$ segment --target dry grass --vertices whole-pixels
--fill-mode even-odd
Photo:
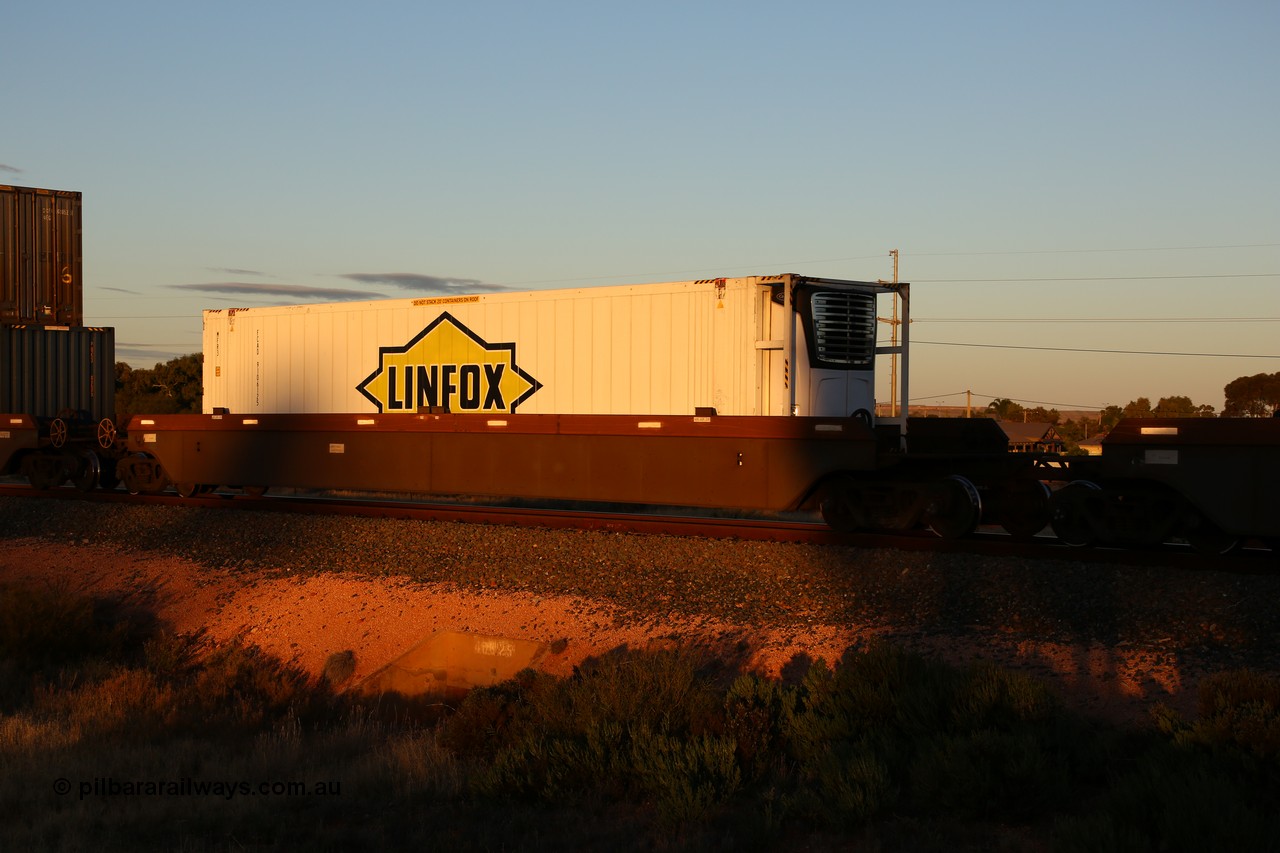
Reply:
[[[1275,735],[1280,726],[1276,682],[1248,673],[1231,673],[1208,684],[1197,721],[1164,712],[1149,732],[1119,732],[1070,716],[1040,682],[987,665],[956,670],[885,645],[849,654],[832,666],[817,662],[792,683],[732,671],[713,658],[679,649],[622,653],[591,660],[569,679],[529,672],[506,684],[473,692],[454,708],[405,700],[349,698],[244,644],[220,644],[158,632],[145,615],[77,597],[66,589],[0,589],[0,666],[5,677],[0,729],[0,808],[7,817],[0,836],[3,849],[218,850],[349,849],[683,849],[865,846],[870,849],[1202,849],[1223,838],[1239,849],[1266,849],[1280,834],[1271,805],[1280,794]]]

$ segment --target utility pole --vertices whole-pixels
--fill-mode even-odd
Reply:
[[[897,398],[898,388],[898,356],[897,352],[899,319],[899,294],[895,292],[892,299],[892,318],[887,321],[882,318],[877,318],[879,322],[888,322],[891,326],[891,345],[893,349],[891,356],[891,375],[890,388],[891,392],[890,409],[890,418],[898,418],[898,402]],[[892,283],[897,285],[899,274],[899,250],[895,249],[889,252],[893,259],[893,274]],[[903,401],[903,405],[907,405],[907,401]],[[877,282],[883,284],[883,279]]]

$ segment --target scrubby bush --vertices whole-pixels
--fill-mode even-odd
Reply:
[[[723,664],[684,650],[622,651],[587,662],[569,679],[526,670],[507,683],[472,692],[444,715],[403,700],[344,695],[249,646],[157,632],[146,619],[62,591],[14,587],[0,595],[0,674],[16,676],[0,711],[0,807],[15,817],[6,824],[7,847],[130,849],[134,845],[192,849],[438,845],[460,850],[613,847],[671,849],[865,846],[869,849],[1016,849],[1025,838],[1063,850],[1273,849],[1280,838],[1276,681],[1252,672],[1227,673],[1205,680],[1198,718],[1187,722],[1165,708],[1151,730],[1118,732],[1067,714],[1042,683],[985,664],[955,669],[888,645],[850,652],[833,665],[816,662],[793,684],[751,673],[729,678]],[[232,803],[209,800],[47,801],[48,766],[70,778],[179,776],[343,780],[342,800],[243,798]]]

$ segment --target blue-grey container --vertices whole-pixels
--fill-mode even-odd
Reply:
[[[27,414],[39,419],[61,417],[65,420],[97,424],[104,418],[115,420],[115,358],[114,328],[0,325],[0,413]]]

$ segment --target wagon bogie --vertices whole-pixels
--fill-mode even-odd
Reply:
[[[1216,547],[1214,540],[1280,537],[1280,428],[1280,419],[1154,419],[1122,421],[1103,443],[1103,455],[1094,468],[1104,476],[1137,480],[1176,494],[1181,502],[1171,508],[1176,536]]]
[[[159,461],[153,456],[143,453],[133,453],[117,461],[116,466],[116,475],[130,494],[155,493],[162,491],[171,483]]]

